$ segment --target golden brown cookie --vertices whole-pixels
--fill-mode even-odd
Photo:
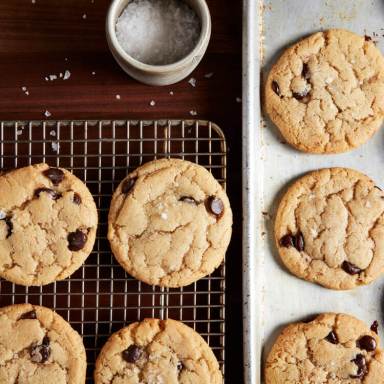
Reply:
[[[232,213],[226,193],[210,172],[201,166],[190,162],[176,159],[163,159],[150,162],[138,168],[124,179],[113,194],[109,215],[108,238],[115,257],[126,271],[136,278],[149,284],[172,287],[179,287],[187,285],[213,272],[222,262],[231,237]]]
[[[17,169],[0,176],[0,276],[12,282],[26,286],[37,285],[43,285],[66,278],[79,268],[92,250],[95,239],[98,219],[96,206],[91,194],[82,181],[65,169],[50,167],[46,164],[38,164],[23,168]]]
[[[48,308],[27,304],[23,304],[5,307],[0,309],[0,383],[5,384],[84,384],[86,375],[86,355],[82,340],[78,333],[60,316]]]
[[[334,153],[345,152],[366,142],[381,126],[384,116],[384,58],[373,42],[346,30],[329,30],[314,34],[300,41],[287,49],[271,69],[265,87],[265,107],[271,119],[277,126],[288,143],[300,150],[313,153]]]
[[[379,337],[361,321],[349,315],[328,313],[320,315],[314,320],[308,323],[298,323],[287,326],[282,332],[276,341],[267,359],[265,369],[265,376],[266,384],[352,384],[384,384],[384,354],[379,345]]]
[[[192,329],[180,322],[173,320],[146,319],[141,322],[131,324],[112,335],[102,349],[96,363],[94,378],[96,384],[175,384],[182,383],[205,384],[223,384],[223,378],[217,361],[212,351],[202,337]]]
[[[275,237],[279,253],[283,262],[292,273],[301,278],[334,289],[351,289],[357,286],[368,284],[380,276],[384,271],[384,194],[368,177],[352,169],[332,168],[312,172],[296,181],[288,190],[280,203],[277,213],[275,225]]]

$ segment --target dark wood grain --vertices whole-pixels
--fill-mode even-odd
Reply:
[[[104,30],[105,16],[110,0],[36,0],[35,5],[29,0],[1,0],[0,8],[0,120],[24,119],[43,119],[45,110],[51,111],[53,119],[114,118],[191,118],[189,110],[196,110],[199,118],[213,120],[224,130],[229,144],[229,167],[228,188],[235,214],[233,241],[227,256],[227,328],[226,375],[228,383],[242,383],[241,284],[241,104],[235,100],[241,95],[241,1],[208,0],[213,20],[213,34],[207,54],[192,76],[198,80],[195,89],[186,80],[169,87],[152,87],[139,84],[122,71],[111,56],[106,43]],[[68,69],[72,74],[69,80],[45,81],[44,77],[50,74],[58,74]],[[28,88],[29,96],[25,95],[22,90],[23,85]],[[207,80],[204,75],[211,72],[215,74]],[[157,103],[153,108],[149,104],[151,99]],[[116,100],[117,93],[122,97]],[[174,96],[168,94],[172,89]]]

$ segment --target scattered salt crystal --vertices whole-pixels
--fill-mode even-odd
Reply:
[[[61,74],[60,72],[59,77],[62,78],[63,76],[62,72]]]
[[[57,79],[57,75],[49,75],[50,82],[51,81],[56,80]]]
[[[215,73],[211,72],[204,75],[204,77],[208,79],[212,77],[214,74]]]
[[[25,91],[25,95],[29,96],[27,95],[29,95],[29,91]]]
[[[199,18],[194,10],[181,0],[132,0],[126,7],[118,19],[116,25],[116,33],[118,41],[124,50],[135,59],[144,63],[154,65],[164,65],[176,62],[188,55],[194,48],[198,41],[201,29],[201,24]]]
[[[327,84],[331,84],[333,80],[333,78],[329,77],[325,79],[325,83]]]
[[[17,136],[21,135],[23,132],[22,130],[17,130],[16,133]]]
[[[6,213],[0,210],[0,220],[2,220],[6,218]]]
[[[27,87],[23,86],[21,88],[23,92],[26,92],[27,91]]]
[[[49,78],[47,77],[45,77],[45,81],[49,81]]]
[[[64,60],[67,61],[68,61],[68,58],[66,56]]]
[[[197,111],[195,110],[190,110],[189,114],[190,112],[190,115],[195,116],[197,115]]]
[[[34,4],[36,3],[36,0],[31,0],[31,3]]]
[[[161,217],[163,220],[167,220],[168,218],[168,217],[167,213],[163,212],[161,213]]]
[[[168,93],[172,96],[175,94],[173,93],[175,92],[171,91]]]
[[[151,100],[149,104],[149,105],[153,107],[154,105],[155,107],[156,103],[154,100]]]
[[[193,78],[190,78],[188,82],[192,87],[196,87],[196,79],[192,77]]]
[[[238,103],[242,103],[242,98],[238,97],[236,97],[236,102]]]
[[[59,143],[57,142],[51,142],[51,147],[54,152],[58,152],[59,148]]]
[[[116,94],[116,99],[120,100],[121,98],[122,97],[118,94]]]
[[[49,136],[56,136],[56,132],[57,131],[51,130],[49,134],[51,135]]]
[[[93,75],[96,75],[96,72],[94,71],[93,70],[91,74]]]
[[[44,113],[44,114],[47,118],[51,116],[52,115],[47,109]]]
[[[86,19],[87,18],[87,14],[84,13],[82,16],[83,19]]]
[[[64,74],[63,80],[66,80],[70,78],[71,74],[72,73],[68,70],[66,70]]]
[[[310,230],[313,237],[316,238],[318,235],[318,231],[317,233],[316,229],[312,228]]]

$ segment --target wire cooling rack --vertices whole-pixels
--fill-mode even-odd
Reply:
[[[85,182],[93,195],[99,210],[99,227],[94,249],[84,265],[68,279],[42,287],[22,287],[0,279],[0,306],[27,302],[52,308],[65,318],[83,337],[88,359],[87,383],[91,383],[96,357],[109,335],[131,322],[141,320],[147,317],[170,318],[182,321],[192,327],[204,337],[214,351],[224,374],[225,332],[225,268],[224,264],[210,276],[184,288],[170,289],[149,286],[129,276],[115,261],[106,238],[108,209],[112,193],[119,183],[127,174],[141,164],[157,158],[174,157],[186,159],[205,166],[225,188],[226,181],[226,141],[223,133],[215,124],[204,121],[173,121],[62,121],[0,122],[0,167],[5,170],[42,162],[68,169]]]

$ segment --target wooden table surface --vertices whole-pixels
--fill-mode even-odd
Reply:
[[[112,57],[107,46],[104,29],[105,17],[110,0],[34,0],[1,0],[0,8],[0,120],[31,119],[44,119],[46,109],[52,114],[51,119],[114,118],[150,119],[157,118],[191,118],[190,111],[195,109],[198,118],[211,120],[218,124],[225,132],[229,146],[229,160],[228,189],[235,215],[233,239],[227,257],[227,294],[226,383],[242,383],[241,266],[241,103],[236,99],[241,97],[241,1],[207,0],[213,18],[213,34],[206,56],[192,75],[198,81],[195,88],[188,83],[188,79],[178,84],[166,87],[152,87],[140,84],[132,79],[121,70]],[[58,75],[70,70],[71,76],[68,80],[45,81],[45,77],[54,74]],[[29,95],[24,93],[21,87],[26,87]],[[214,73],[209,79],[203,75]],[[150,106],[151,99],[155,101],[155,106]]]

